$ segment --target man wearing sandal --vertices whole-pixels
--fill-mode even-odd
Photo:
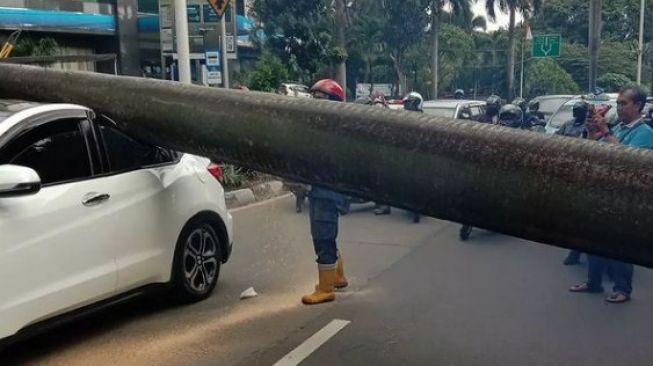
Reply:
[[[592,113],[587,123],[588,137],[607,143],[624,145],[633,147],[653,149],[653,130],[642,119],[641,113],[646,101],[646,94],[639,86],[625,87],[620,93],[617,100],[617,112],[620,123],[611,129],[603,116],[599,113]],[[630,300],[632,289],[633,265],[631,264],[592,255],[588,255],[588,278],[587,282],[575,285],[570,288],[570,292],[603,293],[602,276],[606,269],[611,269],[614,282],[613,294],[606,298],[607,303],[623,303]]]

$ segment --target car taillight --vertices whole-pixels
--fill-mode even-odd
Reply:
[[[219,165],[214,163],[210,163],[207,169],[212,176],[222,183],[224,178],[222,169]]]

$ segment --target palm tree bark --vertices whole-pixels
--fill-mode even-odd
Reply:
[[[515,49],[516,45],[515,40],[515,22],[516,10],[512,6],[510,9],[509,27],[509,31],[508,35],[509,39],[509,48],[507,58],[507,90],[506,95],[509,103],[514,99],[514,92],[515,70]]]
[[[431,91],[431,99],[438,99],[439,79],[439,42],[440,20],[440,0],[433,0],[431,4],[432,13],[431,14],[431,34],[432,38],[431,57],[432,86]]]
[[[176,82],[88,73],[65,72],[18,65],[0,64],[0,97],[82,104],[114,118],[120,127],[150,142],[300,181],[315,184],[448,220],[464,222],[507,234],[653,267],[653,153],[636,149],[615,149],[603,144],[531,133],[489,125],[482,125],[415,113],[391,113],[367,106],[284,97],[268,93],[245,92],[180,84]],[[615,226],[614,217],[637,217],[637,220],[622,220]]]
[[[345,34],[346,28],[345,5],[345,0],[336,0],[335,3],[336,16],[335,20],[336,24],[336,46],[342,50],[346,50],[346,45]],[[346,58],[341,60],[336,64],[335,77],[336,81],[341,85],[346,95],[347,88],[346,79]]]

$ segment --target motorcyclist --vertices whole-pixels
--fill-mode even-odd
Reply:
[[[522,108],[517,105],[513,104],[507,104],[501,108],[498,117],[498,124],[504,126],[514,128],[524,128],[524,113]]]
[[[454,99],[463,99],[465,95],[464,91],[461,89],[456,89],[454,92]]]
[[[585,124],[589,108],[589,104],[584,101],[577,101],[572,108],[572,114],[573,118],[563,124],[554,134],[558,135],[577,138],[585,138],[587,135],[586,125]],[[573,265],[580,264],[580,260],[581,252],[576,250],[571,250],[563,262],[566,265]]]
[[[314,292],[302,297],[302,303],[309,305],[327,302],[335,300],[335,288],[347,287],[348,283],[344,275],[343,261],[337,247],[338,219],[340,208],[344,205],[345,197],[341,194],[313,184],[309,194],[311,234],[317,259],[319,280]],[[329,79],[324,79],[315,83],[310,90],[313,98],[344,102],[344,92],[342,88],[336,81]]]
[[[370,104],[376,107],[386,109],[390,109],[384,95],[379,92],[375,92],[370,97]],[[386,215],[391,213],[391,206],[383,204],[377,202],[375,205],[374,214],[377,215]]]
[[[404,97],[403,102],[403,106],[404,110],[418,112],[423,113],[423,98],[420,93],[412,92]],[[422,219],[418,213],[413,213],[413,222],[417,223]]]
[[[539,111],[540,103],[536,100],[531,100],[528,104],[528,109],[525,118],[525,125],[530,127],[537,126],[545,126],[545,117],[543,113]]]
[[[495,124],[498,119],[498,113],[501,107],[501,98],[496,95],[492,95],[487,98],[486,102],[486,106],[485,113],[478,118],[478,122],[485,123]]]
[[[588,103],[584,101],[579,101],[574,104],[572,108],[572,112],[573,118],[564,123],[555,133],[555,134],[564,136],[581,138],[586,136],[586,131],[585,124],[588,111],[589,107]]]

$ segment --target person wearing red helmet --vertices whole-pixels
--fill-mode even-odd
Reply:
[[[344,102],[344,91],[342,87],[335,81],[331,79],[322,79],[315,83],[310,89],[313,98],[320,99],[326,99],[334,101]]]
[[[337,248],[338,218],[345,204],[345,197],[339,193],[317,186],[313,185],[309,194],[309,214],[312,239],[317,260],[319,280],[314,292],[302,297],[302,303],[309,305],[317,304],[335,300],[335,288],[343,288],[349,285],[344,274],[343,260]],[[344,102],[344,92],[338,83],[330,79],[317,81],[310,90],[313,98]]]

